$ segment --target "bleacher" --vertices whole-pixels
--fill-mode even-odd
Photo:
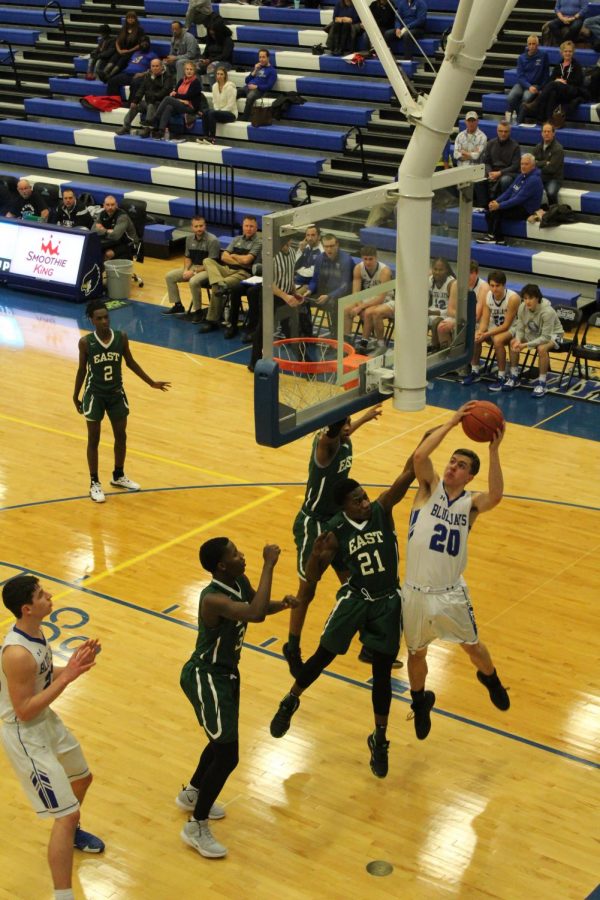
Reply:
[[[260,46],[270,47],[278,73],[276,91],[296,91],[306,99],[305,104],[293,104],[282,121],[258,129],[243,121],[218,126],[216,146],[195,142],[203,128],[199,121],[181,143],[145,140],[134,134],[118,136],[127,107],[106,114],[82,108],[78,101],[84,95],[106,93],[103,83],[86,81],[82,76],[100,24],[107,21],[115,31],[127,7],[88,0],[63,0],[69,48],[55,25],[49,25],[43,14],[44,0],[8,0],[0,5],[0,38],[10,41],[15,52],[22,87],[10,96],[1,88],[10,80],[11,68],[0,54],[0,171],[86,190],[99,199],[109,190],[117,196],[144,199],[157,222],[147,227],[147,244],[166,246],[194,210],[194,164],[210,163],[231,166],[235,169],[235,219],[238,224],[245,214],[263,215],[309,198],[320,199],[394,179],[411,131],[393,100],[391,88],[377,59],[358,67],[341,58],[311,53],[312,44],[325,43],[324,26],[331,20],[333,1],[326,0],[320,9],[277,8],[231,3],[215,6],[232,30],[236,43],[231,81],[241,86]],[[516,284],[536,277],[556,303],[577,302],[579,295],[592,298],[599,275],[600,203],[600,120],[594,105],[584,104],[559,135],[567,151],[562,199],[580,213],[581,222],[548,230],[526,223],[512,223],[507,229],[511,247],[473,245],[473,254],[483,267],[503,267]],[[481,110],[481,127],[490,138],[504,109],[502,92],[514,82],[514,63],[530,31],[539,31],[548,14],[547,2],[531,0],[527,12],[515,9],[489,54],[462,108]],[[146,0],[142,9],[134,5],[158,55],[167,53],[171,20],[184,18],[188,0]],[[458,0],[429,0],[428,31],[420,45],[438,65],[441,60],[440,37],[450,26]],[[455,258],[457,210],[449,209],[434,216],[432,251]],[[394,254],[394,229],[367,229],[357,222],[347,248],[354,251],[363,239],[376,244],[389,261]],[[433,77],[419,56],[402,65],[421,90],[428,90]],[[513,135],[527,149],[539,141],[539,128],[515,127]],[[590,50],[577,50],[583,64],[594,65],[599,55]],[[484,230],[483,214],[474,213],[474,233]],[[365,167],[357,150],[356,129],[360,129]],[[558,58],[558,49],[551,48],[551,58]]]

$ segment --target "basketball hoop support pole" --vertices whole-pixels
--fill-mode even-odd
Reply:
[[[461,0],[452,32],[449,37],[445,57],[419,119],[413,119],[414,131],[398,172],[399,196],[397,208],[396,338],[394,353],[396,378],[394,388],[394,407],[404,411],[417,411],[425,406],[426,370],[427,298],[430,260],[429,255],[432,203],[432,175],[477,72],[481,66],[498,28],[516,4],[516,0]]]

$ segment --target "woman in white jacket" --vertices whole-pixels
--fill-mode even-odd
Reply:
[[[218,67],[216,71],[216,82],[212,88],[212,98],[213,104],[212,108],[204,112],[202,117],[204,133],[204,137],[198,140],[206,142],[215,143],[216,127],[217,123],[226,123],[235,121],[238,117],[237,100],[237,91],[235,85],[229,81],[226,69]]]

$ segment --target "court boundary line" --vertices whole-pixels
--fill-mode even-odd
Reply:
[[[268,489],[288,487],[306,487],[306,481],[293,482],[278,481],[274,482],[237,482],[201,485],[187,485],[149,488],[141,489],[135,492],[127,491],[104,492],[107,497],[123,497],[154,493],[193,490],[244,488],[259,488]],[[600,512],[600,507],[559,500],[522,495],[503,494],[503,500],[517,500],[564,507],[595,512]],[[25,508],[89,499],[89,493],[69,497],[55,498],[0,507],[0,513]],[[389,488],[389,483],[382,484],[366,481],[362,484],[367,487],[386,489]],[[408,491],[416,491],[416,486],[410,486]]]
[[[434,706],[432,712],[443,717],[487,732],[593,769],[600,769],[600,763],[576,755],[525,737],[504,730]],[[33,569],[25,569],[19,565],[0,560],[0,566],[17,569],[22,573],[25,572],[74,590],[108,601],[142,614],[149,615],[167,622],[175,624],[197,632],[197,625],[136,604],[86,587],[80,584],[74,585],[67,581]],[[348,676],[325,669],[322,674],[333,679],[370,691],[371,684]],[[284,661],[283,655],[260,645],[244,642],[243,648]],[[409,705],[411,698],[405,698],[392,691],[392,698]]]

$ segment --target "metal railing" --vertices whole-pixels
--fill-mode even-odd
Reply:
[[[14,52],[11,44],[8,40],[0,39],[0,44],[5,44],[9,50],[5,56],[0,57],[0,65],[9,64],[12,70],[15,82],[15,86],[20,90],[21,84],[20,76],[18,72]]]
[[[52,25],[58,24],[58,28],[62,31],[65,48],[70,49],[70,41],[64,19],[63,8],[58,0],[48,0],[44,8],[43,13],[45,21],[49,24]]]
[[[235,222],[235,193],[234,168],[230,166],[201,161],[194,161],[194,176],[195,214],[204,216],[208,224],[222,225],[233,230]]]
[[[361,182],[366,186],[370,186],[370,181],[367,169],[364,150],[364,137],[360,126],[354,126],[348,130],[345,136],[345,150],[353,152],[357,149],[360,158],[361,170]],[[354,144],[352,143],[354,139]]]

